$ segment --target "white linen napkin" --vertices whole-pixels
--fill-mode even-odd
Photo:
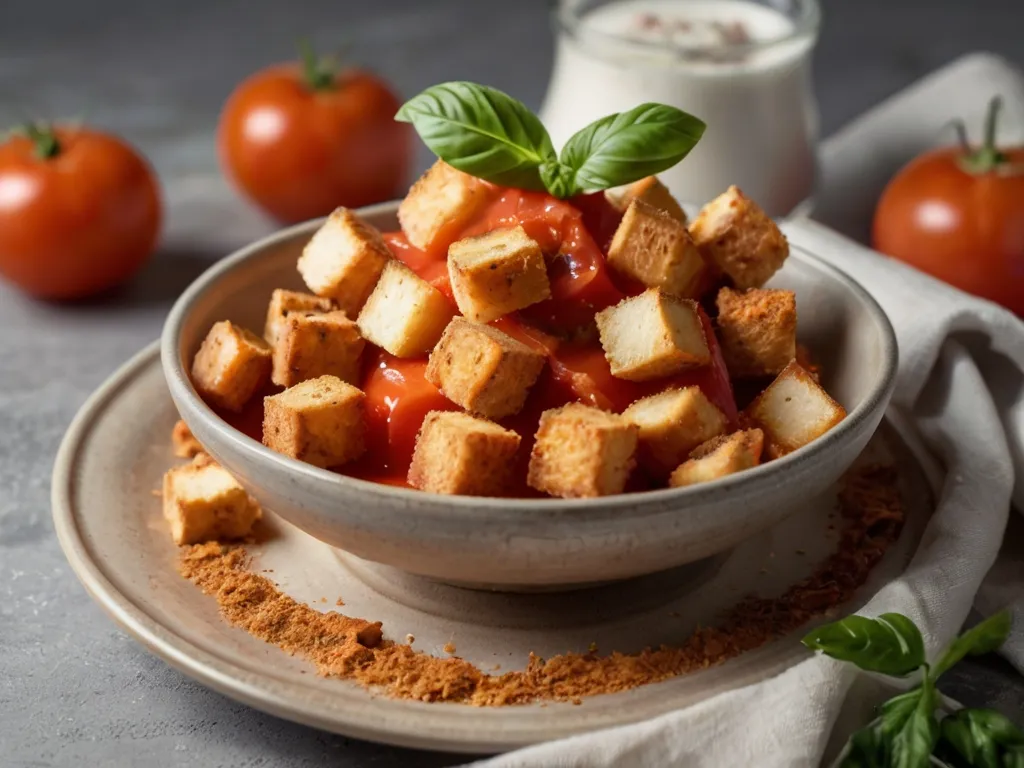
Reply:
[[[880,590],[862,611],[866,616],[892,611],[908,614],[922,629],[930,655],[934,655],[959,632],[1000,549],[1016,481],[1016,504],[1024,507],[1024,323],[997,306],[966,295],[901,264],[885,258],[816,222],[795,220],[784,227],[790,241],[833,263],[867,288],[887,312],[898,334],[901,358],[892,412],[904,425],[911,424],[922,445],[922,460],[943,474],[938,507],[906,572]],[[834,756],[852,729],[866,723],[882,694],[880,683],[866,678],[849,666],[809,653],[807,659],[777,676],[652,720],[539,745],[476,764],[490,768],[638,767],[815,766]],[[994,84],[1003,92],[1018,115],[1024,115],[1024,80],[993,57],[971,57],[908,91],[917,121],[906,121],[906,106],[898,97],[887,106],[898,151],[891,154],[892,160],[911,149],[905,134],[910,125],[924,137],[920,124],[938,116],[937,126],[949,119],[950,104],[967,103],[951,94],[969,92],[971,105],[984,106]],[[849,206],[845,223],[854,231],[871,209],[865,195],[834,186],[830,179],[852,178],[859,157],[878,152],[887,110],[880,108],[859,121],[861,132],[846,130],[825,151],[824,211],[841,211],[844,195]],[[1007,580],[979,600],[981,610],[993,611],[1015,601],[1018,619],[1005,655],[1024,670],[1024,598],[1020,589]],[[1024,577],[1024,564],[1010,560],[1000,564],[1003,577]],[[860,191],[871,190],[873,181],[862,179]],[[869,175],[876,180],[881,172],[875,167]]]

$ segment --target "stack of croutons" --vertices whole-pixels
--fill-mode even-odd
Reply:
[[[226,321],[214,325],[194,360],[193,381],[202,396],[221,409],[238,410],[270,381],[286,389],[265,399],[263,442],[276,451],[321,467],[338,467],[361,457],[367,446],[360,359],[368,343],[400,358],[428,358],[425,378],[462,411],[428,413],[420,430],[408,475],[409,484],[426,492],[498,496],[508,492],[523,436],[498,423],[520,412],[547,362],[547,355],[509,336],[489,323],[551,297],[547,253],[519,226],[452,242],[446,253],[453,301],[392,255],[380,233],[348,209],[337,209],[307,244],[297,266],[311,294],[275,290],[270,302],[263,339]],[[732,378],[778,376],[734,424],[696,387],[670,388],[635,402],[619,415],[574,402],[542,413],[535,436],[526,480],[532,488],[557,497],[591,497],[621,493],[639,462],[647,473],[680,487],[719,478],[795,450],[830,429],[845,413],[796,361],[796,306],[793,292],[761,288],[787,258],[789,245],[773,221],[735,187],[707,205],[689,227],[681,207],[654,177],[636,183],[612,201],[624,214],[606,255],[611,270],[646,290],[596,314],[596,328],[612,375],[631,382],[652,382],[712,363],[714,345],[698,304],[710,286],[723,286],[717,296],[718,340]],[[414,186],[399,208],[399,222],[411,246],[434,253],[497,195],[499,190],[438,161]]]

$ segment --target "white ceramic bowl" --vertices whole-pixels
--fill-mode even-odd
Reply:
[[[770,285],[796,290],[800,337],[823,366],[823,385],[850,412],[847,418],[822,438],[785,457],[746,472],[705,485],[585,500],[476,498],[434,495],[345,477],[277,454],[224,422],[198,396],[188,376],[190,361],[213,322],[226,319],[259,331],[273,288],[303,288],[294,265],[301,249],[321,222],[313,221],[286,229],[240,250],[209,269],[184,292],[170,312],[162,337],[162,363],[170,392],[182,416],[200,442],[268,508],[311,535],[363,558],[447,582],[507,589],[551,588],[615,580],[671,568],[718,553],[773,525],[838,479],[862,450],[880,422],[892,391],[897,361],[896,339],[884,312],[864,290],[844,274],[810,254],[796,250]],[[362,214],[381,230],[396,229],[396,203],[363,209]]]

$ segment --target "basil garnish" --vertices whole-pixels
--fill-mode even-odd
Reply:
[[[802,641],[806,646],[837,659],[854,663],[862,669],[894,676],[904,676],[919,668],[926,661],[922,636],[914,623],[904,615],[891,613],[882,615],[875,619],[854,615],[812,631]]]

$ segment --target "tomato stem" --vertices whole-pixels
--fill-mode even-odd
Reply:
[[[333,67],[327,59],[318,56],[308,40],[303,40],[298,44],[302,60],[304,78],[308,86],[314,91],[331,90],[335,84],[335,73]]]
[[[34,154],[40,160],[52,159],[61,153],[62,147],[51,124],[35,122],[19,126],[12,130],[10,134],[21,135],[33,142]]]
[[[996,142],[998,116],[1002,106],[1002,100],[998,95],[990,100],[985,120],[983,145],[976,150],[971,149],[967,141],[962,121],[959,122],[958,132],[963,150],[963,154],[959,160],[960,165],[966,172],[977,175],[989,173],[1007,161],[1006,157],[998,148]]]

